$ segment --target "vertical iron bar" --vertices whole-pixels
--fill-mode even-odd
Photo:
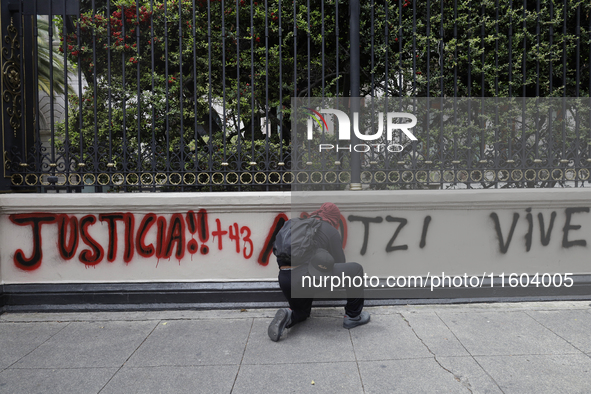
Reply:
[[[589,139],[591,143],[591,64],[589,70],[589,89],[587,93],[589,97],[589,103],[588,107],[589,113],[589,134],[590,132]],[[589,46],[589,50],[588,55],[591,62],[591,9],[588,13],[589,25],[588,30]],[[591,163],[591,144],[588,143],[588,152],[587,164]]]
[[[481,19],[482,17],[481,26],[481,43],[482,47],[481,62],[481,97],[486,97],[485,90],[485,75],[484,71],[485,59],[485,47],[484,43],[485,33],[485,4],[482,4],[481,9]]]
[[[444,0],[440,0],[440,41],[439,45],[440,53],[439,62],[440,60],[440,97],[443,98],[444,96],[444,87],[445,89],[444,80],[444,21]],[[441,110],[444,110],[442,105]],[[443,104],[443,100],[442,103]]]
[[[580,33],[581,35],[580,26],[580,19],[581,15],[580,3],[578,3],[576,13],[577,13],[576,20],[577,18],[576,25],[576,81],[575,96],[578,98],[580,95],[580,59],[581,55],[580,50]],[[578,142],[578,137],[577,140]]]
[[[427,16],[426,25],[427,47],[426,73],[427,77],[427,108],[429,108],[430,86],[430,48],[431,40],[430,33],[431,35],[430,16],[430,1],[426,1],[426,10]],[[427,122],[427,128],[429,123]]]
[[[499,80],[499,58],[498,54],[499,48],[499,0],[495,0],[495,52],[494,56],[495,60],[495,74],[494,83],[495,93],[495,97],[498,97],[499,93],[499,88],[498,84]]]
[[[99,156],[99,148],[98,125],[97,100],[97,80],[96,65],[97,61],[96,54],[96,14],[96,5],[95,0],[92,0],[92,16],[93,32],[92,36],[93,48],[93,62],[90,70],[93,76],[93,98],[94,120],[94,160],[93,167],[95,174],[95,191],[103,192],[102,187],[97,185],[97,181],[100,173]],[[124,82],[122,86],[126,86]],[[125,101],[123,107],[125,109]]]
[[[523,45],[522,68],[522,97],[527,97],[526,88],[527,79],[526,74],[527,48],[527,0],[523,0],[523,33],[524,31],[523,38]]]
[[[339,57],[340,52],[339,51],[340,43],[339,39],[340,35],[339,24],[339,1],[335,1],[335,30],[336,62],[336,73],[337,77],[336,84],[336,93],[337,103],[339,102],[338,98],[340,93],[339,82],[341,81],[339,68],[340,64]],[[342,154],[337,150],[334,155],[336,168],[342,169]],[[344,88],[346,84],[343,80],[343,91],[341,97],[347,96],[344,92]]]
[[[340,79],[339,68],[339,17],[338,6],[339,0],[335,1],[335,25],[336,23],[335,29],[336,43],[335,41],[336,49],[336,74],[337,78],[336,83],[336,96],[338,99],[339,93],[339,83]]]
[[[472,155],[473,157],[472,135],[473,131],[471,106],[472,102],[471,88],[472,82],[472,66],[471,47],[470,40],[473,36],[471,24],[472,3],[471,2],[467,4],[468,11],[467,16],[468,29],[467,27],[467,34],[469,38],[467,41],[468,51],[467,91],[468,107],[468,117],[467,140],[468,149],[467,150],[466,164],[469,169],[472,169]],[[468,189],[470,186],[468,183]]]
[[[407,90],[403,88],[403,69],[407,69],[409,67],[403,66],[403,34],[402,11],[403,9],[402,0],[399,0],[398,11],[399,16],[398,35],[398,41],[399,57],[398,55],[399,78],[398,82],[399,88],[398,100],[399,104],[399,110],[402,111],[403,101],[403,95],[406,95]],[[404,164],[403,160],[403,152],[397,152],[392,155],[397,159],[396,167],[401,164]],[[388,99],[386,95],[386,106]]]
[[[21,164],[27,165],[27,149],[26,145],[27,123],[26,125],[27,118],[26,103],[25,82],[24,78],[25,74],[25,61],[24,46],[23,44],[25,40],[24,33],[25,16],[23,14],[23,4],[19,1],[19,11],[18,15],[19,19],[18,24],[18,35],[19,43],[18,47],[19,69],[20,79],[19,83],[20,87],[20,115],[21,115],[19,123],[20,125],[22,150],[21,155],[19,158]],[[16,147],[18,143],[17,132],[15,129],[14,140],[14,146]],[[51,54],[53,52],[53,40],[50,39],[49,49]],[[52,176],[55,172],[55,167],[52,167]],[[50,83],[53,87],[53,78],[51,78]],[[55,166],[55,158],[52,162],[52,166]],[[53,95],[49,98],[53,101]]]
[[[499,88],[498,84],[499,78],[499,58],[498,54],[499,46],[499,0],[495,0],[495,83],[495,127],[494,134],[495,132],[494,149],[494,170],[496,174],[498,174],[500,163],[500,149],[502,145],[499,140],[499,111],[498,107],[499,93]],[[494,185],[495,189],[499,188],[498,181],[495,180]]]
[[[35,162],[32,171],[37,171],[40,169],[41,159],[41,151],[40,128],[39,91],[38,87],[34,89],[35,111],[35,117],[34,122],[35,126],[34,133],[34,139],[35,153],[34,158]],[[33,84],[37,87],[39,82],[38,77],[39,68],[38,55],[39,51],[38,44],[39,37],[38,30],[37,2],[34,2],[33,23],[34,23],[33,48],[34,49],[33,58],[36,65],[33,75],[34,79]],[[65,34],[64,37],[64,53],[66,53],[67,46]],[[67,88],[65,93],[67,101],[68,98],[68,92]]]
[[[553,123],[553,113],[554,101],[552,100],[548,110],[548,153],[547,166],[550,168],[554,166],[554,149],[553,144],[554,140]],[[553,0],[549,0],[549,17],[551,22],[549,28],[549,48],[553,48],[554,21],[554,17]],[[549,56],[548,62],[549,68],[549,87],[548,96],[552,97],[553,85],[553,50]]]
[[[186,170],[185,161],[185,154],[184,131],[184,117],[183,94],[183,61],[182,63],[183,55],[183,47],[182,6],[182,1],[179,1],[179,6],[178,10],[179,14],[179,86],[179,99],[180,121],[180,153],[179,158],[181,166],[180,165],[181,170],[179,171],[182,177],[179,181],[181,185],[181,191],[184,191],[184,174],[181,174]],[[138,88],[138,97],[139,95],[139,86]],[[139,103],[139,96],[138,98],[138,105]],[[139,112],[139,105],[138,110]],[[138,139],[139,141],[139,134]]]
[[[196,50],[196,22],[197,24],[196,15],[196,7],[195,0],[192,0],[192,22],[191,31],[193,43],[193,85],[194,123],[193,138],[194,142],[193,161],[193,165],[192,167],[194,172],[198,172],[200,169],[198,157],[199,147],[198,118],[197,98],[197,73]],[[208,22],[208,51],[210,45],[209,43],[210,39],[209,35],[210,25]],[[196,174],[195,183],[199,185],[199,174]],[[207,7],[209,10],[210,2],[207,2]]]
[[[324,22],[324,0],[321,0],[321,56],[321,91],[321,95],[324,102],[325,94],[325,64],[324,66],[325,58],[325,44],[324,31],[325,27]],[[326,172],[327,168],[325,156],[323,154],[321,157],[321,167],[323,171],[321,172],[322,178],[323,190],[325,190],[326,176]],[[323,126],[322,138],[322,142],[324,142],[325,134],[329,130],[324,130]]]
[[[168,16],[167,1],[169,0],[164,0],[164,21],[165,19],[164,27],[165,49],[165,129],[166,143],[165,147],[166,151],[166,171],[168,178],[169,184],[172,183],[170,179],[172,173],[170,163],[170,139],[169,116],[170,109],[169,96],[169,87],[170,83],[168,61],[169,61],[168,50]],[[124,117],[124,123],[125,121],[125,115]]]
[[[278,131],[277,129],[279,140],[279,151],[278,166],[283,166],[285,161],[283,154],[283,121],[284,117],[283,104],[283,83],[282,76],[283,72],[282,65],[282,49],[283,45],[282,24],[282,5],[281,0],[279,0],[278,5],[278,38],[279,72],[279,105],[277,110],[278,116]],[[280,179],[280,184],[284,183],[283,182],[283,178]],[[280,175],[281,171],[278,171]],[[280,170],[283,168],[278,168]]]
[[[82,74],[81,70],[82,62],[80,51],[78,53],[78,102],[79,106],[78,111],[79,116],[80,144],[80,161],[78,164],[79,170],[83,173],[80,180],[82,185],[84,185],[84,175],[86,163],[84,152],[84,146],[83,115],[83,109],[82,102],[83,98],[82,81]],[[77,47],[80,48],[81,46],[81,18],[79,18],[77,24]]]
[[[539,0],[536,3],[536,11],[537,15],[536,22],[536,97],[540,97],[540,60],[539,62],[540,54],[540,39],[541,35],[540,26],[540,13],[541,1]]]
[[[440,17],[441,15],[440,24],[440,81],[440,122],[439,145],[439,165],[443,166],[445,158],[445,147],[443,135],[444,127],[444,99],[445,95],[444,86],[444,26],[444,0],[440,0]],[[440,171],[440,188],[444,188],[443,187],[444,180],[442,171]]]
[[[154,174],[157,170],[157,150],[158,148],[156,144],[156,117],[155,106],[156,102],[155,85],[154,77],[155,71],[155,47],[154,24],[154,4],[153,0],[150,0],[150,35],[151,57],[151,70],[152,74],[151,83],[151,133],[152,131],[151,140],[151,169]],[[154,185],[152,191],[156,190]],[[156,178],[154,178],[155,182]]]
[[[482,47],[481,62],[481,91],[480,114],[479,125],[481,130],[480,163],[485,165],[486,161],[485,158],[486,136],[486,126],[483,122],[484,113],[485,95],[485,75],[484,71],[485,59],[485,50],[484,46],[485,30],[485,6],[486,5],[482,4],[481,9],[481,43]]]
[[[255,40],[254,21],[254,11],[253,0],[250,0],[250,21],[251,43],[251,93],[251,156],[250,163],[254,163],[255,153],[255,137],[254,139],[255,131],[255,112],[254,89],[255,79],[254,56],[254,44]],[[268,60],[265,65],[265,67],[268,67]],[[255,169],[250,166],[250,167],[253,171]],[[265,14],[265,20],[267,17]],[[258,126],[260,129],[260,124]],[[238,12],[238,6],[237,9]]]
[[[551,23],[549,23],[549,48],[552,48],[553,44],[553,30],[554,26],[553,17],[554,12],[553,9],[553,0],[549,0],[549,15]],[[549,55],[548,63],[549,67],[549,96],[553,95],[552,94],[553,88],[553,50]]]
[[[467,30],[466,32],[469,38],[466,40],[468,60],[467,65],[468,68],[467,73],[467,89],[468,105],[470,105],[471,100],[471,92],[472,74],[471,76],[472,66],[471,47],[470,40],[473,36],[471,24],[471,7],[472,5],[470,1],[467,5]],[[469,140],[468,146],[471,150],[471,145]],[[470,139],[470,128],[469,130],[468,135]]]
[[[458,95],[458,85],[457,87],[458,71],[457,63],[458,55],[458,44],[457,17],[458,19],[457,10],[457,0],[454,0],[454,30],[453,34],[454,40],[454,60],[453,65],[454,63],[454,102],[455,104],[455,99]],[[455,143],[454,141],[454,159],[455,157]],[[455,115],[455,108],[454,113]]]
[[[417,12],[416,7],[417,2],[413,0],[413,29],[412,48],[413,68],[412,68],[413,86],[412,91],[413,113],[416,109],[417,85],[417,80],[416,78],[417,72],[416,68],[417,64],[416,60],[419,55],[417,54],[416,41],[417,29],[416,16]],[[417,141],[412,141],[412,149],[411,164],[414,175],[416,174],[418,152],[417,151]],[[418,181],[415,176],[413,176],[412,188],[416,188]]]
[[[307,27],[306,32],[307,30],[307,89],[308,105],[310,105],[310,97],[312,96],[311,87],[311,35],[310,12],[310,0],[307,0]]]
[[[388,112],[388,96],[390,95],[389,88],[389,84],[390,80],[389,75],[389,71],[390,57],[389,59],[390,49],[389,40],[390,34],[389,5],[386,1],[384,4],[384,17],[385,21],[384,26],[385,43],[384,74],[384,91],[383,93],[385,98],[383,106],[384,110],[384,114]],[[391,168],[389,160],[389,153],[386,147],[383,152],[384,164],[383,163],[384,169],[389,169]],[[395,42],[399,39],[395,38]]]
[[[67,32],[66,23],[67,18],[66,11],[66,0],[64,0],[63,3],[64,10],[63,11],[63,31],[62,35],[64,38],[63,46],[64,50],[64,97],[64,117],[65,139],[63,147],[64,151],[64,173],[66,184],[69,184],[70,152],[69,125],[69,107],[68,94],[69,90],[67,69],[68,71],[67,52],[67,46],[65,37]],[[33,14],[32,18],[35,25],[37,16]]]
[[[509,35],[508,39],[509,43],[508,56],[508,78],[509,82],[508,91],[509,97],[513,97],[512,90],[512,75],[513,71],[512,58],[512,46],[513,24],[513,0],[509,0]],[[510,127],[507,154],[507,158],[506,163],[512,163],[512,149],[513,131],[514,127],[511,123]]]
[[[385,35],[385,47],[384,70],[384,97],[385,97],[383,106],[384,110],[384,114],[388,112],[388,98],[391,93],[389,88],[390,76],[389,78],[390,66],[390,44],[389,40],[390,34],[390,28],[389,9],[390,5],[386,1],[384,4],[384,14],[385,21],[384,25]],[[384,164],[384,168],[391,169],[390,160],[390,153],[387,148],[383,151]],[[400,23],[397,32],[400,35]],[[395,38],[394,42],[401,41],[398,39],[400,38]],[[399,88],[399,95],[401,91]],[[399,0],[399,6],[401,1]],[[399,49],[400,47],[400,42],[399,43]],[[399,12],[400,14],[400,7]]]
[[[111,73],[111,23],[110,4],[110,0],[108,0],[107,3],[107,68],[108,90],[108,125],[107,125],[109,133],[108,150],[108,162],[113,164],[112,147],[112,99],[112,92],[111,88],[112,84]],[[113,184],[113,180],[114,179],[110,178],[110,184]],[[112,171],[109,177],[112,177]],[[122,17],[123,20],[123,14]]]
[[[578,99],[580,95],[580,55],[581,57],[580,48],[580,10],[580,4],[578,2],[576,12],[576,80],[575,95]],[[574,100],[575,102],[575,135],[574,158],[575,168],[581,168],[580,157],[580,151],[579,147],[580,143],[579,116],[579,104],[578,100]],[[579,177],[575,176],[575,187],[579,186],[578,185],[578,178]],[[588,57],[588,61],[591,60]]]
[[[226,37],[225,14],[225,0],[221,0],[222,29],[222,77],[223,99],[222,103],[223,109],[222,135],[223,155],[223,164],[227,163],[226,162],[226,129],[227,125],[226,108],[226,44]],[[211,171],[214,171],[213,164],[213,159],[210,165]],[[210,145],[211,143],[211,137],[210,139]]]
[[[509,21],[508,54],[508,78],[509,82],[508,87],[509,97],[513,97],[512,92],[512,74],[513,70],[512,63],[512,46],[513,24],[513,0],[509,0]],[[510,147],[509,150],[510,153]]]
[[[213,123],[212,92],[212,52],[211,15],[211,2],[207,2],[208,32],[208,105],[209,123],[208,130],[207,161],[208,159],[207,167],[208,175],[207,179],[211,180],[213,175],[213,146],[212,141]],[[223,77],[224,103],[225,107],[225,77]],[[223,69],[225,72],[225,58],[223,54]],[[225,134],[225,109],[224,111],[224,132]],[[214,188],[210,185],[210,192]],[[196,148],[196,155],[198,155],[197,146]],[[223,5],[222,7],[222,19],[223,17]],[[222,33],[224,28],[222,22]],[[222,53],[226,52],[224,49]]]
[[[236,16],[236,64],[237,104],[237,114],[236,118],[237,122],[236,126],[237,136],[237,143],[236,164],[237,168],[242,169],[241,148],[241,132],[240,128],[241,122],[241,103],[240,98],[241,94],[240,89],[240,41],[239,0],[236,0],[236,10],[235,8]],[[229,173],[226,165],[225,178],[226,176],[225,184],[228,184],[227,177]],[[254,39],[254,35],[251,35],[251,39]],[[238,189],[240,192],[240,185]]]
[[[137,94],[137,145],[138,155],[137,162],[138,178],[139,176],[138,183],[141,189],[142,182],[142,178],[141,174],[142,170],[142,160],[141,127],[142,112],[141,109],[141,97],[140,74],[140,59],[139,61],[141,55],[140,50],[140,35],[139,14],[140,6],[137,2],[136,5],[136,17],[138,22],[135,28],[136,34],[136,52],[137,58],[135,59],[137,66],[136,72]]]
[[[307,13],[306,11],[307,19],[307,26],[306,30],[307,34],[307,87],[307,103],[308,107],[310,107],[312,91],[311,93],[312,86],[311,88],[311,35],[310,12],[310,0],[307,0]],[[311,155],[311,142],[307,140],[307,152],[309,158]],[[305,164],[308,166],[308,163]],[[310,160],[307,161],[310,162]]]
[[[402,73],[403,68],[402,61],[403,57],[402,44],[403,37],[402,22],[402,0],[399,0],[399,5],[398,9],[399,17],[398,36],[399,58],[398,66],[399,70],[399,79],[398,83],[399,89],[399,97],[402,98],[403,92],[403,78]],[[387,59],[385,63],[388,63]]]
[[[325,95],[325,26],[324,21],[325,17],[324,12],[324,0],[321,0],[321,39],[322,43],[321,48],[321,68],[322,68],[321,72],[322,96],[324,99]]]
[[[567,86],[567,53],[566,49],[567,31],[568,7],[566,1],[563,6],[564,10],[563,19],[563,55],[562,59],[563,63],[562,65],[563,71],[563,86],[562,109],[562,153],[560,163],[564,164],[568,163],[566,151],[566,108]],[[564,180],[564,173],[563,178]]]
[[[426,127],[426,150],[424,156],[424,161],[431,162],[430,151],[430,123],[431,121],[430,114],[430,52],[431,37],[430,14],[430,1],[426,1],[427,15],[426,27],[427,47],[427,65],[426,69],[427,79],[426,109],[426,121],[425,119]],[[427,171],[427,183],[429,183],[429,179],[430,175],[429,171]],[[414,179],[418,182],[418,180]]]
[[[125,6],[123,6],[121,10],[122,18],[122,31],[121,35],[123,39],[122,45],[123,43],[124,48],[121,55],[122,79],[122,92],[123,102],[122,107],[123,117],[122,138],[122,142],[123,168],[125,179],[125,186],[124,190],[127,191],[128,190],[127,183],[128,185],[128,180],[127,176],[130,169],[127,162],[127,151],[126,118],[126,86],[125,45],[127,45],[125,39],[126,39],[125,20],[126,22],[125,13]],[[95,126],[96,124],[96,117],[95,119]],[[95,109],[96,112],[96,106]]]
[[[458,57],[458,43],[457,20],[458,16],[457,9],[457,0],[454,0],[454,44],[454,90],[453,107],[454,119],[453,152],[453,156],[452,165],[457,159],[457,133],[455,133],[457,126],[457,108],[458,86],[457,87],[458,71],[457,63]]]
[[[384,96],[387,97],[389,93],[388,91],[389,81],[389,54],[390,50],[389,45],[389,16],[388,12],[389,8],[389,4],[384,2],[385,20],[384,26],[385,46],[384,71]]]
[[[350,76],[351,102],[351,114],[360,113],[360,104],[359,100],[360,94],[360,53],[359,49],[360,45],[360,5],[359,0],[350,0]],[[350,190],[361,190],[360,166],[361,166],[360,154],[353,152],[351,154],[351,181]],[[352,129],[351,132],[351,145],[355,146],[359,141]],[[354,115],[349,118],[354,120]]]
[[[17,35],[18,45],[13,48],[18,51],[17,59],[19,59],[18,72],[20,79],[19,83],[20,105],[20,117],[18,120],[18,126],[14,127],[13,133],[14,139],[14,148],[17,148],[19,138],[21,141],[21,148],[20,154],[17,158],[20,163],[26,163],[27,148],[26,145],[26,118],[24,77],[25,73],[25,66],[24,61],[25,57],[24,44],[25,39],[23,26],[24,22],[23,10],[23,6],[22,2],[18,2],[18,12],[15,16],[18,18],[17,27]],[[50,34],[49,39],[50,73],[52,72],[53,60],[53,41],[51,35],[51,16],[50,14],[49,23]],[[2,166],[6,169],[7,162],[6,163],[7,156],[3,149],[2,154],[3,159]],[[51,111],[52,117],[52,142],[51,147],[53,153],[53,110]],[[50,91],[53,86],[53,78],[50,78]],[[53,104],[53,93],[50,97],[50,105]],[[0,144],[4,149],[4,140]],[[11,17],[11,25],[14,21],[12,15]],[[14,113],[19,111],[14,107]],[[19,129],[21,133],[19,137],[18,133]],[[6,174],[6,170],[4,170],[4,174]],[[1,66],[4,67],[4,62]],[[52,160],[52,163],[56,161]]]
[[[293,83],[294,81],[293,91],[294,97],[298,97],[299,95],[297,84],[297,63],[298,65],[297,58],[297,18],[296,11],[297,13],[296,1],[294,0],[293,3],[293,39],[294,57],[293,55],[294,62],[293,66],[294,68]],[[296,162],[295,151],[291,154],[294,155],[294,162]],[[291,115],[293,118],[296,114],[291,113]]]
[[[527,78],[526,74],[527,46],[527,0],[523,0],[523,30],[524,34],[523,43],[522,70],[522,126],[521,149],[521,168],[525,168],[526,164],[527,151],[526,150],[526,97],[527,95],[526,90]],[[523,180],[521,182],[523,186],[526,181]]]
[[[265,176],[266,190],[269,188],[270,178],[269,146],[270,141],[269,138],[270,134],[269,103],[269,41],[268,9],[268,2],[265,0],[265,161],[264,166],[266,177]],[[281,89],[281,85],[279,85],[279,89]]]
[[[374,13],[375,1],[371,0],[371,22],[370,26],[371,46],[371,53],[370,57],[371,67],[371,83],[370,87],[371,103],[371,125],[372,131],[374,130],[375,120],[375,114],[374,101],[375,97],[374,88],[375,84],[374,79],[374,36],[375,32],[374,25]],[[373,163],[375,160],[375,154],[372,150],[371,155],[370,167],[373,168]]]
[[[54,166],[56,161],[55,154],[55,136],[54,113],[54,103],[53,96],[54,98],[53,79],[53,24],[53,0],[49,4],[49,11],[48,22],[49,26],[48,30],[49,50],[50,81],[50,93],[49,97],[50,101],[50,128],[51,150],[51,158],[50,163],[51,175],[54,175],[55,171],[55,167]],[[21,23],[20,35],[22,38],[22,21]],[[21,103],[23,103],[23,95],[21,90]],[[23,75],[22,70],[22,61],[21,64],[21,75]],[[22,12],[22,5],[19,1],[20,6]],[[23,59],[23,55],[19,58]],[[24,115],[24,111],[20,112]],[[23,84],[21,82],[21,89]]]
[[[540,27],[540,1],[537,1],[536,8],[537,17],[536,20],[536,110],[535,133],[535,137],[534,154],[536,163],[539,159],[539,140],[540,136],[539,129],[539,110],[540,82],[540,63],[539,59],[540,49],[540,34],[541,36]]]
[[[416,69],[417,63],[416,61],[418,54],[417,55],[416,42],[416,1],[412,1],[413,9],[413,18],[412,41],[412,78],[413,82],[412,87],[412,96],[416,98],[416,83],[417,85],[416,76]],[[415,153],[414,151],[413,149],[413,153]]]

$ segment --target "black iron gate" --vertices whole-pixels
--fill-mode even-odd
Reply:
[[[237,0],[2,0],[2,133],[3,173],[0,182],[1,191],[164,191],[289,190],[293,187],[331,189],[363,184],[376,189],[470,187],[546,187],[587,185],[591,164],[591,120],[588,100],[591,89],[591,4],[583,1],[451,1]],[[384,98],[399,100],[399,110],[416,111],[421,123],[415,131],[417,142],[404,141],[401,151],[383,153],[352,152],[347,158],[308,165],[312,151],[292,145],[293,119],[291,98],[329,97],[364,97],[368,106]],[[468,106],[468,122],[458,122],[458,97],[493,101]],[[561,100],[508,109],[514,97],[541,97]],[[501,110],[504,126],[486,126]],[[377,122],[370,121],[365,132],[374,135]],[[477,108],[490,108],[486,118]]]

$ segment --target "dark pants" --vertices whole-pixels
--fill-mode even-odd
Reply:
[[[278,278],[280,287],[289,304],[292,311],[292,315],[290,327],[306,319],[310,316],[313,298],[292,298],[292,283],[295,284],[301,283],[301,277],[309,274],[307,265],[303,265],[290,270],[280,270]],[[347,293],[347,303],[345,307],[346,314],[350,317],[356,317],[361,313],[364,304],[363,289],[344,287]],[[334,265],[333,270],[327,274],[341,277],[343,275],[352,277],[357,276],[363,277],[364,273],[361,265],[357,263],[338,263]]]

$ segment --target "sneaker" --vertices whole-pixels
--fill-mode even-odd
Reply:
[[[362,311],[361,314],[356,317],[352,318],[346,315],[345,315],[343,323],[343,327],[347,329],[349,329],[362,325],[367,324],[370,320],[370,314],[366,311]]]
[[[289,323],[291,321],[291,317],[292,313],[291,309],[283,308],[278,310],[274,318],[270,324],[268,328],[268,334],[271,340],[276,342],[280,338],[282,333],[285,328]]]

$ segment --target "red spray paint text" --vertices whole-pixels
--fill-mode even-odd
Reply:
[[[251,259],[255,251],[255,246],[251,238],[253,234],[250,227],[235,223],[224,227],[218,217],[211,224],[207,210],[201,209],[196,212],[191,210],[183,214],[175,213],[168,218],[152,213],[141,215],[119,212],[86,215],[80,218],[72,215],[53,213],[33,213],[8,215],[10,220],[15,225],[31,228],[32,234],[32,251],[28,257],[22,249],[16,249],[13,258],[14,264],[20,269],[31,271],[40,267],[43,261],[43,249],[42,228],[47,225],[57,226],[57,248],[62,259],[68,261],[77,256],[79,261],[87,266],[94,266],[105,260],[112,263],[117,259],[119,247],[123,249],[122,257],[124,262],[128,264],[136,257],[166,259],[174,257],[180,261],[185,257],[185,253],[207,255],[212,247],[222,251],[225,245],[247,260]],[[276,235],[289,218],[283,213],[278,213],[275,218],[259,251],[257,263],[262,266],[268,266]],[[99,225],[107,230],[108,242],[101,243],[91,235],[90,229]],[[347,227],[345,219],[341,217],[340,229],[343,236],[343,247],[346,242]],[[149,233],[156,236],[153,242],[146,241]],[[124,235],[122,239],[118,236],[121,231]]]
[[[225,239],[235,244],[235,250],[246,259],[250,259],[254,251],[250,228],[234,223],[228,227],[223,228],[220,219],[216,219],[210,233],[210,225],[207,211],[202,209],[197,212],[189,211],[185,214],[175,213],[168,219],[153,213],[146,214],[138,220],[135,214],[118,212],[95,215],[86,215],[80,218],[65,214],[43,213],[14,214],[9,216],[10,221],[16,225],[30,227],[32,231],[33,250],[30,256],[26,256],[21,248],[14,253],[14,264],[24,270],[35,270],[41,265],[43,258],[43,242],[41,232],[43,225],[57,225],[57,247],[61,257],[65,260],[71,260],[77,255],[79,261],[86,265],[96,265],[105,259],[109,262],[115,261],[119,247],[123,247],[123,260],[126,264],[131,262],[136,252],[140,257],[175,258],[181,261],[187,252],[192,255],[198,253],[205,255],[209,253],[208,241],[213,237],[213,243],[219,250],[223,249]],[[108,233],[108,243],[103,245],[90,235],[89,228],[98,224],[105,225]],[[146,243],[146,236],[151,232],[156,232],[156,242]],[[124,238],[120,239],[117,231],[119,226],[123,226]]]

